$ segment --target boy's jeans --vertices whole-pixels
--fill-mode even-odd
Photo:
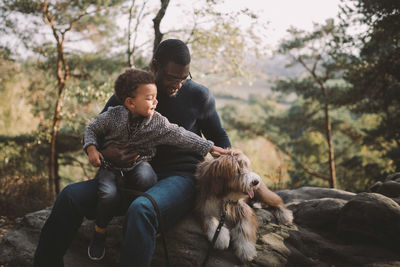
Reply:
[[[95,218],[97,195],[97,179],[67,185],[57,197],[51,213],[42,229],[38,246],[35,253],[34,264],[35,267],[63,267],[63,256],[71,244],[84,217],[91,219]],[[121,250],[120,267],[135,266],[149,266],[155,249],[155,238],[158,226],[156,213],[150,201],[144,197],[139,197],[131,203],[126,212],[124,227],[123,243]],[[146,192],[154,198],[158,205],[164,221],[166,230],[173,225],[193,208],[195,196],[195,185],[193,178],[187,178],[179,176],[171,176],[161,180]]]

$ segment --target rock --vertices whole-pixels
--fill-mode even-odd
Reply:
[[[400,197],[400,182],[390,180],[390,181],[381,182],[379,181],[370,187],[370,191],[376,193],[378,193],[391,198],[395,198]]]
[[[400,266],[400,254],[397,250],[400,236],[399,206],[391,199],[378,194],[366,193],[358,195],[340,190],[310,187],[304,187],[294,190],[283,190],[278,193],[289,203],[288,207],[294,212],[295,225],[278,225],[272,213],[264,209],[256,209],[259,226],[256,248],[258,253],[256,258],[246,265],[239,262],[231,248],[224,251],[213,250],[207,266],[291,266],[295,267],[326,266]],[[0,243],[0,266],[15,267],[32,266],[32,259],[41,228],[50,212],[49,208],[29,214],[18,220],[14,229],[5,234]],[[171,266],[199,266],[206,254],[209,243],[201,231],[197,218],[191,213],[167,233],[166,237]],[[123,218],[113,218],[108,230],[107,251],[106,258],[99,262],[90,261],[87,256],[87,246],[94,223],[85,219],[74,242],[64,258],[65,267],[111,267],[118,266],[118,262]],[[152,266],[164,266],[164,253],[160,238],[158,239]],[[354,237],[354,233],[380,242],[367,242]]]
[[[313,228],[323,228],[330,229],[334,230],[336,226],[338,218],[339,213],[342,208],[346,203],[346,201],[342,199],[328,198],[323,198],[319,199],[306,200],[301,202],[295,202],[288,205],[288,208],[294,211],[295,223],[299,225],[306,226]]]
[[[297,189],[291,190],[281,190],[276,192],[284,201],[285,203],[298,202],[308,200],[326,198],[333,198],[338,199],[349,200],[357,194],[341,190],[335,189],[324,188],[312,187],[305,186]]]
[[[389,198],[379,194],[373,193],[360,193],[346,204],[340,211],[337,230],[340,235],[347,236],[364,238],[373,242],[377,241],[391,248],[396,249],[400,252],[400,207],[396,202]]]
[[[379,181],[372,185],[369,189],[369,191],[374,193],[378,193],[391,198],[400,205],[400,172],[399,172],[387,176],[384,180],[383,182]]]
[[[389,175],[385,178],[385,181],[393,181],[400,182],[400,172],[396,172],[398,173],[394,173]]]

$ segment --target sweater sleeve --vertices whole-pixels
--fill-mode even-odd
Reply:
[[[208,139],[213,140],[216,145],[223,148],[227,148],[231,147],[231,143],[227,134],[221,123],[219,116],[216,109],[215,103],[215,99],[211,92],[207,90],[202,97],[203,97],[202,115],[198,121],[200,129],[204,136]]]
[[[160,134],[157,139],[156,143],[159,144],[171,145],[195,151],[204,156],[209,152],[214,145],[212,141],[204,139],[196,134],[185,129],[181,127],[176,124],[170,123],[167,118],[162,116],[158,114],[156,120],[157,118],[157,128],[160,129]]]
[[[86,153],[86,151],[87,147],[91,145],[95,145],[99,151],[101,147],[98,141],[103,139],[103,138],[112,127],[112,116],[110,111],[106,111],[106,112],[100,114],[96,116],[94,120],[87,125],[85,130],[84,137],[84,143],[83,148]]]

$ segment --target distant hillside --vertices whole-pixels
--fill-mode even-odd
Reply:
[[[284,67],[292,60],[287,56],[283,55],[276,55],[263,59],[258,60],[258,65],[257,67],[261,69],[263,73],[267,74],[270,78],[287,77],[293,77],[298,76],[304,73],[304,69],[300,66],[299,65],[288,68]]]
[[[254,63],[254,67],[253,71],[256,75],[255,80],[250,82],[244,79],[238,79],[236,78],[232,79],[227,77],[224,79],[220,77],[214,77],[206,76],[198,80],[209,87],[216,97],[218,106],[222,106],[228,103],[232,103],[243,104],[243,102],[247,102],[250,95],[258,95],[262,97],[268,96],[271,92],[270,88],[274,80],[280,78],[301,76],[304,71],[301,66],[296,66],[289,68],[284,67],[291,61],[289,57],[282,55],[276,55],[272,56],[259,58],[253,58]]]

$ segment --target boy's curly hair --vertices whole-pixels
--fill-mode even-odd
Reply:
[[[137,89],[141,84],[155,84],[155,79],[154,75],[150,72],[138,69],[130,68],[132,69],[127,69],[124,73],[120,74],[116,80],[114,85],[115,93],[119,100],[124,104],[126,97],[134,97]]]

